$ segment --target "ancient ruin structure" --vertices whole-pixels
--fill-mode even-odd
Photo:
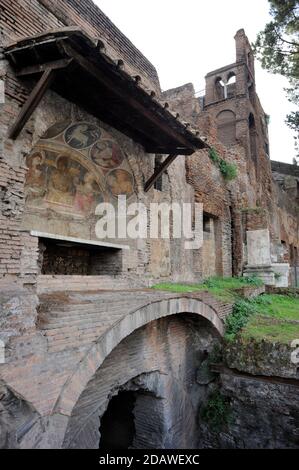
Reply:
[[[197,282],[214,275],[224,276],[257,274],[269,285],[294,286],[298,280],[298,170],[292,166],[270,161],[271,146],[267,129],[268,117],[263,110],[256,92],[253,54],[243,29],[236,33],[236,62],[207,74],[205,96],[196,97],[192,83],[162,93],[156,69],[91,1],[67,0],[0,0],[0,209],[0,339],[6,356],[0,365],[0,448],[101,448],[117,446],[139,448],[180,448],[213,445],[199,435],[198,408],[209,392],[210,379],[199,374],[203,361],[224,333],[223,320],[232,307],[216,300],[208,293],[182,295],[149,290],[152,285],[161,281]],[[203,245],[200,249],[186,250],[184,237],[134,239],[118,235],[114,240],[100,239],[96,233],[98,203],[105,202],[116,206],[118,195],[125,195],[128,202],[143,203],[148,211],[151,203],[203,203]],[[267,439],[274,445],[287,445],[278,418],[273,411]],[[237,428],[234,443],[226,441],[225,445],[239,447],[245,438]],[[116,422],[119,433],[112,443],[110,429]],[[271,399],[275,385],[262,385]],[[226,172],[236,167],[238,172],[229,181]],[[235,378],[236,388],[242,388],[241,378]],[[259,437],[262,446],[268,445],[264,438]]]

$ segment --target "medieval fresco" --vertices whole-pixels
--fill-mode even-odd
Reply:
[[[63,219],[69,223],[72,219],[76,221],[83,219],[92,225],[96,206],[101,202],[114,202],[119,195],[126,195],[128,199],[134,195],[134,179],[127,162],[124,151],[109,133],[93,124],[86,122],[73,123],[69,122],[60,122],[49,128],[35,146],[31,153],[26,157],[27,172],[25,190],[25,227],[32,229],[53,231],[44,220],[56,219],[60,221],[61,232],[69,233],[69,227],[63,227]]]

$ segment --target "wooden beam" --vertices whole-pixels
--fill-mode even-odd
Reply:
[[[85,58],[73,48],[64,42],[61,43],[67,55],[74,58],[75,62],[86,71],[93,76],[111,92],[136,111],[149,122],[158,128],[181,146],[195,150],[187,139],[157,117],[156,113],[150,110],[144,105],[132,94],[125,90],[124,87],[114,81],[102,72],[95,64],[91,62],[90,58]]]
[[[172,154],[183,155],[188,156],[193,154],[195,150],[188,148],[164,146],[165,147],[152,144],[148,145],[144,145],[145,150],[147,153],[154,154],[162,154],[162,155],[171,153]]]
[[[157,180],[165,171],[176,158],[179,155],[175,154],[170,154],[167,158],[161,165],[154,173],[145,184],[144,191],[148,193],[149,190],[154,184]]]
[[[18,136],[30,118],[32,114],[40,102],[48,88],[49,88],[55,76],[56,71],[52,69],[47,69],[43,74],[39,81],[38,81],[20,112],[14,124],[9,130],[8,134],[8,138],[15,140]]]
[[[72,59],[63,59],[59,60],[45,63],[44,64],[28,66],[23,68],[16,72],[17,77],[18,76],[23,76],[30,75],[43,72],[49,69],[55,70],[67,67],[72,61]]]

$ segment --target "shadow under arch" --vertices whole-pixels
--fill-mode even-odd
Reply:
[[[198,315],[208,320],[222,337],[224,333],[224,325],[216,310],[211,306],[198,299],[186,297],[176,297],[150,303],[143,306],[129,313],[121,319],[102,335],[99,339],[89,350],[85,356],[78,365],[77,368],[65,384],[53,410],[53,415],[58,416],[70,417],[74,407],[88,383],[102,364],[105,359],[120,342],[136,330],[150,322],[168,316],[186,313],[190,313]]]

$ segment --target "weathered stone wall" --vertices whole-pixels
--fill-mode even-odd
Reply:
[[[68,420],[77,401],[104,361],[123,339],[127,337],[137,329],[160,318],[180,314],[185,318],[185,312],[195,315],[199,319],[205,319],[218,336],[224,333],[222,320],[231,310],[231,305],[218,302],[207,293],[202,293],[189,297],[152,291],[123,290],[101,291],[93,286],[94,290],[71,292],[46,293],[41,295],[36,327],[24,332],[22,336],[12,337],[6,352],[5,364],[0,365],[1,378],[8,388],[14,391],[17,397],[30,405],[36,417],[28,431],[22,435],[17,447],[61,447]],[[10,428],[14,434],[19,432],[18,423],[23,423],[25,418],[21,416],[14,429]],[[126,368],[122,367],[122,372],[130,374]],[[155,352],[155,357],[159,362],[159,354]],[[143,356],[139,349],[139,357],[141,361]],[[41,425],[46,431],[41,432]],[[128,348],[127,353],[132,354]]]
[[[177,110],[185,120],[200,128],[210,144],[224,160],[237,166],[238,174],[232,182],[225,182],[218,170],[208,157],[208,152],[204,150],[197,152],[186,160],[187,178],[195,190],[195,201],[203,203],[204,211],[217,217],[224,230],[219,250],[217,244],[211,254],[211,265],[215,254],[219,264],[216,268],[217,274],[241,274],[247,261],[246,250],[246,231],[266,229],[270,231],[272,263],[282,263],[281,254],[285,245],[290,255],[283,261],[296,265],[298,245],[298,218],[297,181],[295,176],[285,175],[291,172],[291,165],[275,164],[271,166],[275,172],[272,178],[267,125],[267,117],[260,103],[256,90],[252,52],[244,31],[240,29],[236,36],[236,62],[209,73],[206,77],[206,95],[201,100],[201,108],[191,83],[165,92],[163,96],[173,108]],[[226,97],[223,86],[235,75],[235,86],[228,85]],[[294,284],[294,272],[289,281]],[[224,240],[231,238],[227,245]]]
[[[41,139],[47,130],[53,134],[52,125],[66,121],[71,117],[70,125],[83,121],[91,126],[96,126],[105,141],[113,141],[122,154],[122,161],[116,161],[115,165],[121,165],[121,173],[133,180],[126,183],[130,190],[126,195],[133,196],[128,202],[142,202],[148,207],[151,202],[193,202],[193,192],[186,182],[183,157],[177,160],[164,177],[164,192],[153,189],[146,195],[143,190],[144,183],[154,171],[154,157],[145,155],[143,149],[121,134],[106,126],[67,102],[54,93],[49,91],[16,142],[4,141],[3,168],[15,167],[16,176],[8,169],[2,172],[3,213],[6,224],[14,224],[13,237],[20,237],[20,230],[26,243],[26,252],[28,252],[28,268],[25,264],[26,258],[21,242],[11,240],[3,245],[2,274],[10,273],[19,276],[21,268],[18,264],[22,258],[22,272],[27,268],[31,275],[38,273],[37,246],[37,239],[23,232],[31,230],[86,239],[97,239],[95,231],[97,216],[91,217],[85,213],[85,223],[82,225],[83,207],[91,204],[85,195],[81,207],[78,200],[77,209],[71,208],[71,204],[57,207],[59,193],[55,190],[48,200],[47,191],[47,173],[55,171],[55,158],[62,154],[71,159],[72,167],[68,171],[83,171],[86,176],[92,168],[97,169],[90,157],[66,146],[58,132],[58,138]],[[122,272],[142,283],[139,277],[140,273],[155,278],[176,276],[184,280],[191,280],[193,275],[192,264],[192,251],[184,253],[183,240],[150,240],[132,240],[126,239],[125,244],[132,246],[130,251],[123,251]],[[106,185],[105,170],[96,182],[94,175],[89,183],[84,175],[80,184],[83,190],[90,184],[94,188],[95,194],[106,190],[106,195],[100,202],[116,200]],[[4,106],[3,121],[3,135],[7,132],[9,124],[17,115],[18,102],[8,94]],[[10,234],[9,230],[3,226],[5,240]],[[63,176],[65,186],[70,182],[71,177]],[[116,238],[113,242],[123,244],[124,240]],[[11,245],[12,257],[8,251],[7,245]],[[24,212],[24,198],[25,194],[27,203]],[[94,185],[99,184],[98,192]],[[95,209],[90,206],[90,211]]]
[[[195,372],[198,362],[197,352],[211,347],[213,335],[206,333],[211,327],[223,334],[223,319],[231,310],[231,305],[221,304],[206,293],[183,297],[160,292],[135,290],[162,280],[192,282],[213,274],[222,275],[241,274],[246,261],[245,234],[247,230],[269,229],[272,242],[272,258],[292,259],[289,246],[298,247],[298,224],[287,198],[272,183],[271,171],[265,146],[267,140],[261,119],[264,115],[253,88],[245,93],[245,78],[229,89],[228,100],[206,101],[202,112],[191,85],[168,91],[163,95],[185,120],[198,126],[221,156],[238,167],[237,179],[227,183],[206,150],[199,151],[187,158],[179,156],[163,176],[163,192],[153,189],[144,194],[144,184],[154,171],[154,155],[146,155],[141,146],[49,90],[16,141],[7,140],[7,132],[28,96],[33,84],[20,82],[1,54],[0,59],[1,78],[5,80],[5,103],[0,105],[0,322],[1,340],[5,341],[5,364],[0,364],[1,383],[0,398],[2,408],[0,425],[5,428],[0,445],[6,447],[62,447],[69,416],[71,421],[65,446],[95,446],[98,442],[97,425],[111,395],[122,389],[148,390],[167,404],[157,408],[161,416],[161,433],[158,444],[165,447],[195,445],[195,434],[187,436],[186,428],[194,430],[194,411],[202,396],[195,379]],[[115,201],[115,180],[109,181],[109,171],[120,171],[113,176],[135,202],[143,202],[148,210],[150,202],[200,202],[213,227],[201,250],[185,250],[182,239],[125,240],[131,250],[123,250],[119,274],[114,273],[115,263],[102,258],[101,263],[110,268],[104,274],[83,276],[87,261],[78,260],[80,272],[75,275],[42,274],[42,254],[47,257],[36,236],[30,235],[30,229],[95,241],[95,218],[91,217],[94,201],[102,194],[105,201]],[[103,36],[107,51],[114,60],[123,59],[131,75],[140,75],[146,86],[160,92],[156,71],[139,52],[89,0],[84,9],[79,1],[20,0],[17,10],[13,1],[1,0],[1,47],[18,38],[69,25],[79,25],[93,37]],[[71,129],[80,134],[79,123],[83,123],[119,149],[115,156],[115,167],[97,171],[96,163],[88,151],[90,145],[70,144],[74,136]],[[85,399],[94,410],[90,437],[77,436],[76,417],[84,418],[82,403]],[[237,44],[237,63],[224,69],[226,74],[233,71],[241,78],[242,66],[254,76],[253,64],[242,65],[244,49],[249,46],[241,32]],[[224,111],[235,113],[236,127],[221,118],[221,126],[236,131],[236,138],[219,141],[218,114]],[[187,320],[167,319],[157,326],[159,318],[186,313],[196,314],[209,322],[190,326]],[[248,118],[250,111],[256,118],[256,134],[250,133]],[[140,426],[144,401],[139,401],[135,422]],[[91,395],[93,384],[99,385],[101,395]],[[60,193],[67,193],[68,203],[61,204]],[[132,365],[120,368],[123,356]],[[74,272],[72,262],[62,269]],[[177,397],[183,397],[182,407],[177,406]],[[181,424],[177,413],[185,415],[185,421]],[[56,258],[54,273],[61,272]],[[99,166],[103,168],[105,159],[101,157]],[[163,431],[170,426],[169,436]],[[133,332],[143,326],[142,332]]]
[[[294,351],[288,344],[272,343],[263,341],[245,340],[239,340],[224,343],[223,352],[223,358],[224,366],[221,366],[219,372],[218,393],[226,402],[226,424],[222,423],[217,430],[212,429],[211,423],[202,420],[199,425],[201,435],[200,440],[200,446],[207,447],[259,449],[292,448],[298,448],[299,444],[298,425],[298,374],[297,365],[292,362],[291,355]]]
[[[229,425],[217,431],[212,431],[206,423],[200,423],[200,447],[206,448],[257,449],[298,449],[299,444],[298,435],[298,383],[288,384],[277,381],[267,381],[260,378],[228,373],[222,373],[221,378],[221,393],[229,402]]]

